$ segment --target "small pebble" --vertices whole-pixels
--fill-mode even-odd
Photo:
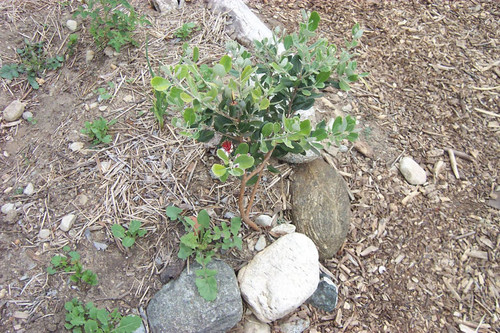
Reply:
[[[15,209],[15,205],[12,203],[7,203],[1,206],[1,212],[5,214],[7,214],[11,211]]]
[[[82,142],[74,142],[70,144],[69,147],[70,150],[76,152],[74,151],[79,151],[84,148],[84,143]]]
[[[77,22],[74,20],[67,20],[66,25],[67,26],[69,30],[74,31],[77,29]]]
[[[38,235],[41,240],[45,240],[49,238],[51,234],[50,230],[48,229],[42,229],[39,231],[39,235]]]
[[[34,185],[32,183],[28,183],[26,187],[24,188],[23,193],[24,194],[28,196],[31,196],[34,192]]]
[[[112,58],[114,54],[114,50],[110,47],[109,46],[105,48],[104,51],[105,55],[111,58],[111,56]]]
[[[98,102],[94,102],[89,105],[90,109],[94,109],[94,108],[98,107],[99,103]]]
[[[283,223],[271,229],[270,234],[277,237],[292,233],[294,233],[296,229],[295,225],[286,223]]]
[[[61,230],[66,232],[70,230],[74,223],[76,219],[76,215],[72,214],[69,214],[63,217],[59,226],[59,227]]]
[[[24,112],[23,111],[22,117],[23,119],[28,120],[33,118],[33,113],[28,111]]]
[[[426,178],[426,173],[424,169],[416,162],[410,157],[405,157],[401,159],[399,167],[400,172],[402,173],[404,177],[410,184],[415,185],[420,185],[425,183],[427,179]]]
[[[15,209],[10,211],[6,214],[5,220],[10,223],[14,223],[16,221],[17,217],[17,212]]]
[[[9,104],[3,111],[3,116],[4,120],[8,122],[12,122],[18,120],[22,115],[24,111],[26,104],[19,101],[19,100],[15,100]]]
[[[86,64],[89,64],[93,59],[95,54],[94,51],[90,50],[88,50],[86,51],[85,60]]]
[[[86,204],[88,201],[88,197],[84,194],[79,194],[76,198],[77,204],[82,206]]]
[[[257,241],[255,245],[254,249],[258,252],[262,251],[266,246],[267,245],[266,242],[265,235],[261,235]]]
[[[127,95],[123,97],[123,101],[129,103],[133,101],[133,96],[131,95]]]
[[[255,223],[260,226],[264,227],[268,227],[272,225],[273,219],[271,216],[265,215],[264,214],[259,216],[255,219]]]
[[[342,153],[344,153],[348,151],[348,147],[344,145],[340,145],[339,147],[339,151]]]
[[[6,298],[5,297],[7,294],[7,290],[5,289],[1,289],[0,292],[0,299]]]
[[[108,106],[99,106],[98,110],[99,108],[99,112],[100,110],[102,112],[107,110]]]

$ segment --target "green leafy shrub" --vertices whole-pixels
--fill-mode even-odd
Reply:
[[[127,230],[122,226],[118,224],[114,224],[111,228],[112,233],[114,237],[121,239],[122,245],[126,248],[131,247],[135,242],[137,237],[143,237],[147,231],[141,228],[141,222],[136,220],[132,220]]]
[[[106,144],[110,144],[112,137],[108,133],[109,127],[116,123],[116,119],[112,120],[108,123],[107,120],[102,117],[91,122],[87,121],[85,123],[85,128],[81,132],[86,135],[88,135],[91,140],[93,145],[96,145],[101,143]]]
[[[150,24],[150,22],[143,17],[139,17],[130,3],[126,0],[87,0],[87,7],[81,6],[75,11],[74,16],[81,16],[83,19],[90,18],[90,32],[93,37],[96,44],[99,48],[103,48],[107,45],[113,47],[118,53],[123,46],[129,43],[135,46],[139,44],[133,39],[132,35],[138,25]]]
[[[0,70],[0,77],[10,80],[18,77],[22,74],[26,73],[28,82],[34,90],[39,89],[39,84],[36,79],[45,70],[54,70],[60,68],[64,62],[64,57],[59,55],[52,57],[48,57],[44,50],[44,42],[31,42],[27,39],[24,40],[25,46],[15,50],[20,59],[19,63],[4,64]]]
[[[65,303],[66,316],[65,317],[66,322],[64,326],[67,330],[71,330],[75,333],[79,333],[83,332],[90,333],[96,332],[109,333],[131,333],[138,329],[141,325],[142,321],[140,317],[134,315],[122,316],[117,309],[110,313],[105,309],[96,308],[92,302],[83,305],[77,298],[74,298],[70,301]]]
[[[80,262],[80,255],[78,252],[70,250],[69,245],[62,248],[68,255],[57,255],[53,256],[51,260],[51,264],[47,268],[47,272],[51,275],[55,275],[58,271],[62,271],[73,274],[69,277],[71,281],[77,283],[85,283],[89,285],[93,286],[98,284],[97,275],[92,271],[88,269],[84,270]]]
[[[184,217],[180,215],[182,210],[174,206],[169,206],[166,211],[167,216],[173,221],[178,220],[184,224],[187,233],[180,238],[180,248],[177,256],[182,259],[186,259],[194,254],[196,262],[200,264],[202,268],[195,271],[197,277],[195,281],[198,291],[203,298],[208,301],[212,301],[216,299],[218,290],[217,287],[217,282],[215,278],[217,271],[206,268],[216,251],[219,249],[227,250],[231,248],[236,247],[241,250],[242,245],[242,241],[238,234],[241,227],[241,218],[232,218],[229,226],[224,222],[221,223],[220,228],[217,226],[211,226],[209,214],[204,210],[201,210],[196,218]]]
[[[186,40],[191,36],[194,31],[200,30],[200,28],[193,22],[189,22],[184,24],[174,32],[176,37],[181,39],[182,40]]]
[[[314,127],[309,120],[300,118],[298,111],[309,109],[321,95],[320,91],[329,86],[349,91],[349,85],[368,73],[356,74],[357,64],[349,50],[356,45],[363,32],[357,23],[352,30],[352,40],[346,42],[346,49],[342,49],[339,56],[337,47],[323,38],[317,37],[315,32],[321,19],[315,11],[308,15],[303,11],[304,21],[297,33],[287,34],[276,30],[273,38],[255,42],[255,55],[251,54],[243,47],[234,42],[229,44],[228,51],[214,66],[198,65],[199,49],[184,47],[186,54],[178,65],[161,67],[166,77],[152,77],[151,84],[155,91],[163,92],[167,104],[180,113],[182,117],[173,119],[173,124],[182,129],[181,133],[201,142],[210,140],[216,131],[223,135],[222,146],[216,153],[223,163],[213,165],[212,171],[224,182],[229,175],[240,177],[242,185],[238,199],[240,214],[245,223],[255,229],[260,229],[249,217],[256,189],[263,171],[271,156],[281,156],[289,152],[304,154],[308,151],[318,152],[326,145],[337,144],[346,139],[352,141],[359,137],[355,119],[349,116],[344,118],[340,117],[329,123],[322,121]],[[244,205],[245,185],[255,184],[248,205]]]

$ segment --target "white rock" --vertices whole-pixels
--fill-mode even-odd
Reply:
[[[3,117],[5,121],[10,122],[18,120],[22,115],[24,111],[26,104],[19,101],[19,100],[15,100],[9,104],[3,111]]]
[[[28,196],[31,196],[34,192],[34,185],[32,183],[28,183],[26,187],[24,188],[23,193],[24,194]]]
[[[33,113],[28,111],[25,112],[23,112],[22,117],[22,118],[26,120],[33,119]]]
[[[254,247],[255,250],[259,252],[263,250],[266,246],[267,245],[266,242],[265,235],[261,235],[257,241]]]
[[[11,211],[15,209],[15,204],[11,203],[7,203],[1,206],[1,212],[5,214],[7,214]]]
[[[70,150],[76,152],[74,151],[79,151],[84,148],[84,143],[82,142],[74,142],[70,144],[69,147]]]
[[[113,47],[112,49],[109,45],[108,48],[107,46],[104,50],[105,55],[111,58],[112,56],[113,58],[114,52]]]
[[[76,219],[76,215],[72,214],[69,214],[63,217],[59,226],[59,227],[61,230],[66,232],[70,230],[72,226]]]
[[[272,225],[273,219],[271,216],[265,215],[260,215],[255,219],[255,223],[260,226],[264,227],[268,227]]]
[[[248,320],[244,323],[243,332],[246,333],[271,333],[271,328],[265,323],[263,323],[257,320],[254,316],[250,316]]]
[[[107,110],[108,106],[99,106],[98,110],[99,108],[99,112],[100,110],[102,112]]]
[[[94,102],[89,105],[90,109],[94,109],[94,108],[98,107],[99,103],[98,102]]]
[[[133,101],[133,96],[131,95],[127,95],[123,97],[123,101],[129,103]]]
[[[69,30],[74,31],[77,29],[77,22],[74,20],[67,20],[66,25],[67,26]]]
[[[93,60],[95,53],[93,50],[87,50],[86,53],[85,57],[85,61],[87,64],[91,62]]]
[[[280,238],[254,257],[248,264],[239,271],[238,278],[242,295],[258,319],[267,323],[281,318],[292,312],[311,296],[316,289],[319,282],[319,270],[318,253],[313,241],[303,234],[293,233]]]
[[[400,171],[408,182],[413,185],[420,185],[425,183],[427,179],[426,178],[426,173],[424,169],[410,157],[403,157],[400,162],[399,169]]]
[[[51,234],[50,230],[48,229],[42,229],[39,231],[39,235],[38,235],[41,240],[45,240],[49,238]]]
[[[283,223],[271,229],[270,233],[274,236],[278,237],[284,235],[290,234],[295,232],[296,228],[296,226],[292,224],[287,223]]]

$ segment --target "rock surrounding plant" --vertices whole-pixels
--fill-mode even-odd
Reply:
[[[88,0],[85,7],[80,5],[74,16],[80,16],[85,19],[90,17],[90,33],[93,37],[96,44],[99,48],[103,48],[107,45],[111,46],[120,53],[121,47],[129,43],[135,46],[139,44],[133,39],[132,35],[138,25],[150,24],[150,22],[143,17],[139,17],[130,3],[126,0]]]
[[[96,308],[92,302],[83,305],[77,298],[74,298],[70,301],[65,303],[66,316],[65,317],[65,328],[75,333],[79,332],[94,333],[92,332],[113,333],[131,333],[136,331],[141,326],[142,322],[141,317],[133,315],[123,316],[116,309],[111,313],[104,309]]]
[[[147,231],[141,228],[141,222],[137,220],[132,220],[127,230],[122,226],[118,224],[115,224],[111,227],[112,235],[120,239],[122,244],[126,248],[131,247],[135,242],[137,237],[143,237]]]
[[[26,46],[15,50],[20,59],[20,63],[4,64],[0,70],[0,77],[10,80],[18,77],[22,74],[26,73],[28,81],[33,89],[39,89],[39,84],[36,80],[44,70],[54,70],[60,68],[64,61],[64,57],[59,55],[49,58],[44,50],[44,42],[31,42],[27,39],[23,40]]]
[[[85,127],[82,131],[82,133],[88,135],[91,140],[92,140],[92,144],[96,145],[101,143],[105,144],[109,144],[112,138],[111,135],[107,134],[109,130],[109,126],[111,126],[116,123],[115,119],[108,123],[107,120],[102,117],[91,122],[85,122]]]
[[[216,131],[223,135],[222,146],[216,153],[223,163],[213,165],[212,172],[224,182],[229,175],[240,177],[242,183],[238,200],[242,220],[256,230],[260,229],[249,217],[259,180],[271,156],[279,156],[290,152],[303,154],[307,151],[319,152],[327,144],[337,144],[344,139],[355,140],[358,136],[355,119],[349,116],[344,118],[340,117],[329,123],[322,121],[314,127],[308,119],[301,119],[298,112],[312,107],[316,98],[322,95],[318,92],[329,85],[348,91],[350,83],[367,74],[356,74],[357,64],[349,50],[356,45],[363,32],[356,24],[352,30],[352,41],[346,42],[346,48],[341,51],[338,57],[337,47],[323,38],[318,38],[315,33],[320,19],[317,13],[313,12],[308,16],[303,12],[305,22],[300,24],[299,32],[290,34],[276,30],[273,38],[255,42],[255,52],[253,56],[244,48],[236,43],[230,43],[228,55],[224,55],[217,64],[210,66],[204,64],[198,65],[199,51],[196,47],[192,50],[185,46],[186,55],[178,65],[162,67],[165,77],[152,77],[151,84],[155,90],[164,93],[167,104],[181,113],[182,117],[173,119],[173,124],[182,129],[183,134],[202,142],[210,140]],[[254,183],[248,204],[244,205],[245,186]]]
[[[238,218],[232,218],[229,226],[223,221],[220,226],[211,226],[209,214],[204,210],[200,210],[197,217],[185,217],[180,215],[182,210],[174,206],[169,206],[166,211],[167,216],[173,221],[178,220],[184,224],[187,233],[181,237],[178,257],[185,260],[194,254],[196,262],[200,264],[202,268],[195,271],[197,277],[195,281],[198,291],[203,298],[208,301],[212,301],[216,299],[218,290],[217,287],[217,282],[215,278],[217,271],[206,268],[215,253],[218,249],[227,250],[231,248],[236,247],[241,250],[242,241],[238,234],[241,227],[241,220]]]
[[[68,255],[57,255],[53,256],[51,260],[51,264],[47,268],[47,272],[52,275],[60,271],[71,273],[70,280],[76,283],[81,283],[83,282],[93,286],[98,284],[97,275],[92,271],[88,269],[84,270],[82,265],[80,262],[80,255],[78,252],[70,250],[69,245],[62,248]]]
[[[193,32],[201,29],[193,22],[189,22],[184,24],[174,32],[176,37],[181,39],[182,40],[186,40],[190,37]]]

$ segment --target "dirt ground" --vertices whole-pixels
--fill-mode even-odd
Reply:
[[[500,188],[500,90],[499,29],[500,5],[497,1],[306,1],[250,0],[249,5],[270,26],[280,25],[294,31],[300,18],[300,9],[317,10],[322,18],[320,30],[340,47],[355,22],[366,29],[359,49],[358,65],[371,75],[353,87],[348,96],[329,91],[324,97],[358,119],[362,130],[361,140],[372,152],[350,145],[347,153],[337,155],[333,161],[345,179],[353,196],[351,229],[344,247],[334,258],[322,263],[332,274],[339,287],[339,303],[334,313],[323,313],[305,304],[292,315],[310,319],[310,332],[500,332],[499,206]],[[178,59],[182,46],[172,33],[184,23],[193,21],[201,26],[189,42],[200,46],[201,61],[208,63],[219,59],[229,38],[224,28],[225,17],[208,12],[201,1],[191,1],[180,14],[159,15],[145,1],[131,1],[153,24],[136,32],[141,46],[124,48],[120,54],[108,56],[95,48],[85,25],[78,21],[79,40],[75,52],[59,70],[46,72],[39,90],[30,89],[26,79],[0,80],[0,110],[16,99],[22,100],[37,122],[9,126],[3,119],[0,124],[0,204],[17,203],[19,213],[14,221],[0,215],[0,331],[5,332],[64,332],[64,303],[74,297],[126,313],[142,314],[150,298],[161,288],[160,273],[175,260],[181,228],[166,219],[164,209],[171,203],[193,212],[205,207],[217,221],[236,209],[237,182],[221,183],[211,178],[208,170],[215,160],[210,150],[183,138],[171,125],[160,131],[149,109],[151,105],[150,77],[145,58],[146,34],[153,68]],[[23,40],[45,41],[46,51],[52,56],[64,50],[67,35],[66,22],[78,5],[77,1],[29,1],[0,0],[0,58],[4,64],[16,61],[15,49],[23,46]],[[274,161],[282,175],[266,175],[253,212],[289,217],[289,177],[294,167]],[[48,275],[45,270],[52,256],[60,253],[65,244],[80,252],[83,266],[97,273],[100,285],[89,288],[69,284],[67,274]],[[119,121],[112,127],[113,144],[94,150],[80,132],[86,122],[101,116]],[[128,251],[113,239],[110,228],[113,223],[127,223],[134,219],[142,221],[149,233]],[[396,168],[402,156],[412,156],[428,173],[428,182],[421,186],[409,185]],[[236,270],[250,260],[257,233],[244,230],[245,252],[231,252],[226,258]],[[68,233],[58,229],[61,218],[70,213],[78,215],[74,226]],[[112,99],[97,103],[96,89],[106,86],[113,81]],[[36,190],[32,196],[22,195],[22,189],[31,182]],[[86,142],[83,150],[73,151],[68,146],[74,142]],[[50,236],[44,240],[38,235],[41,229],[50,229]],[[450,151],[454,152],[458,177],[452,169]],[[95,51],[94,60],[86,62],[87,50]],[[109,246],[99,252],[94,242]]]

